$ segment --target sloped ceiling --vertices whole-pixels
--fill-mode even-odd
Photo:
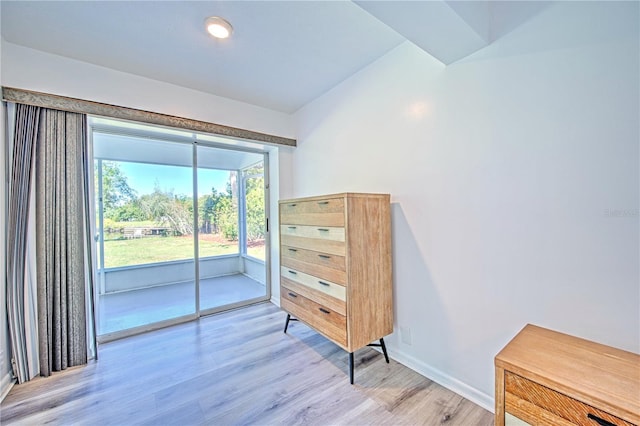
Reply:
[[[443,63],[448,65],[481,49],[514,29],[551,4],[545,1],[496,1],[490,0],[458,1],[454,0],[442,1],[369,1],[355,0],[358,5],[410,41]]]
[[[450,64],[482,48],[513,29],[547,6],[547,2],[452,1],[197,1],[4,1],[0,2],[2,38],[7,42],[74,59],[190,88],[283,112],[292,113],[407,40],[445,64]],[[234,35],[228,40],[215,40],[204,32],[204,20],[210,16],[222,16],[234,25]]]

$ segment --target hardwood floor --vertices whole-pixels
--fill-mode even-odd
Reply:
[[[292,323],[287,334],[283,333],[285,313],[271,303],[264,303],[160,330],[104,344],[99,347],[99,361],[15,386],[0,406],[1,424],[158,425],[314,424],[465,425],[492,425],[494,415],[392,360],[386,365],[383,355],[369,347],[356,352],[355,385],[349,385],[347,353],[303,324]]]

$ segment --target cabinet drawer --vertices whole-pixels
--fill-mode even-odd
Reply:
[[[344,241],[340,241],[327,239],[321,239],[304,237],[293,235],[281,234],[281,244],[284,246],[309,250],[337,256],[345,256],[346,252],[346,245]]]
[[[338,313],[299,294],[293,291],[281,287],[281,304],[283,309],[335,342],[343,347],[347,347],[346,326],[346,318]]]
[[[303,296],[340,314],[346,316],[346,301],[338,299],[325,293],[306,286],[295,281],[289,279],[285,277],[281,277],[281,292],[290,290],[299,295]]]
[[[301,225],[281,225],[281,235],[302,237],[316,239],[337,241],[344,242],[345,240],[345,228],[343,227],[315,226]]]
[[[293,259],[300,262],[316,264],[332,269],[342,271],[346,271],[346,266],[345,257],[343,256],[330,255],[326,253],[282,245],[281,249],[283,258]]]
[[[561,393],[510,372],[505,372],[505,402],[507,411],[525,420],[538,418],[541,413],[527,413],[531,411],[537,411],[542,410],[576,425],[587,426],[598,426],[597,418],[617,426],[635,426],[630,423],[608,413],[581,402]]]
[[[346,257],[286,246],[281,246],[281,265],[291,268],[316,276],[325,278],[342,285],[346,285],[347,281],[345,258]]]
[[[317,200],[313,201],[287,202],[280,204],[280,220],[282,224],[314,225],[323,226],[334,226],[339,227],[344,226],[344,201],[341,197],[331,199]]]
[[[310,275],[303,272],[282,266],[281,269],[281,276],[296,282],[305,286],[316,290],[336,298],[343,301],[346,301],[346,290],[345,286],[334,283],[327,280]]]

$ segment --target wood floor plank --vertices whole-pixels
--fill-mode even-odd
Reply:
[[[0,406],[0,424],[106,425],[268,425],[275,424],[334,425],[369,424],[392,425],[489,425],[493,423],[492,414],[392,360],[387,365],[382,354],[369,347],[356,352],[355,386],[348,383],[348,353],[302,323],[291,323],[287,334],[282,333],[286,314],[269,302],[204,318],[192,323],[183,324],[104,344],[99,347],[99,361],[15,386]]]

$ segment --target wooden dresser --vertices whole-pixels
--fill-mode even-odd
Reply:
[[[343,193],[339,194],[279,201],[280,221],[281,306],[288,314],[285,326],[285,334],[291,319],[302,321],[344,349],[349,352],[350,378],[353,384],[353,352],[365,346],[381,346],[388,363],[383,337],[393,332],[390,218],[390,196],[386,194]]]
[[[495,425],[546,425],[550,426],[579,425],[589,426],[640,425],[640,355],[531,325],[527,325],[495,358]]]

